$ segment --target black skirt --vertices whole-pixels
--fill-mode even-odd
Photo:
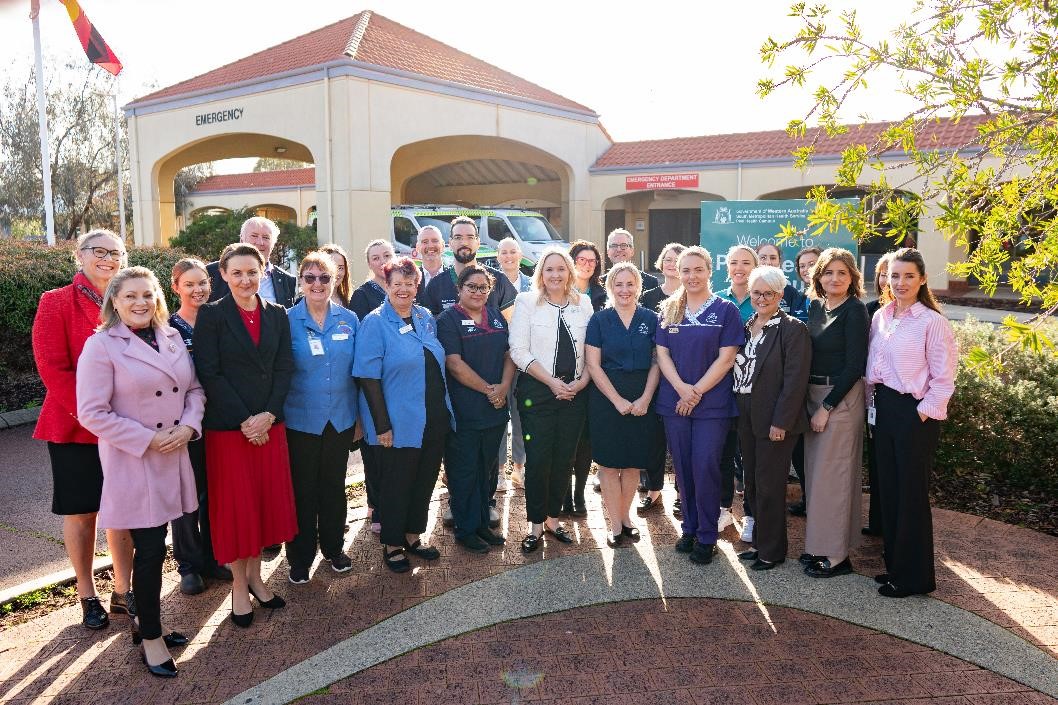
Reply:
[[[648,466],[655,435],[656,420],[653,402],[644,416],[621,415],[614,406],[593,383],[589,392],[588,422],[592,444],[592,460],[599,465],[608,468],[636,468],[643,469]],[[648,374],[648,370],[628,371],[609,371],[605,372],[618,393],[631,403],[642,395]]]
[[[103,481],[103,473],[96,444],[47,442],[51,464],[53,483],[52,513],[59,515],[71,515],[93,513],[99,510]]]

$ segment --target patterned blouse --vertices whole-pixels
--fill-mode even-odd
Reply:
[[[736,355],[734,370],[734,390],[736,394],[748,394],[752,392],[752,386],[757,358],[757,351],[761,343],[769,336],[776,335],[782,317],[777,313],[765,323],[760,332],[754,337],[751,333],[751,327],[757,318],[758,314],[754,313],[746,323],[746,334],[747,341]]]

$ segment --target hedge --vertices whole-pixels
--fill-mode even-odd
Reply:
[[[250,209],[240,209],[230,213],[203,216],[195,219],[175,237],[170,240],[170,246],[183,250],[208,262],[217,260],[225,245],[238,241],[242,224],[254,214]],[[299,261],[309,252],[318,248],[317,231],[288,221],[277,221],[280,232],[272,252],[271,261],[286,266]]]
[[[0,239],[0,341],[0,375],[6,370],[21,372],[35,370],[31,346],[31,327],[42,292],[69,284],[76,270],[72,254],[73,242],[64,242],[54,247],[38,244]],[[138,247],[129,249],[129,264],[147,267],[156,273],[166,293],[170,309],[175,310],[179,303],[168,287],[173,264],[188,254],[178,249],[151,247]]]

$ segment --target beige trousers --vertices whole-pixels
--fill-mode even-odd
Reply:
[[[865,412],[863,380],[858,380],[843,400],[831,411],[826,428],[821,434],[810,430],[805,435],[805,461],[807,516],[805,552],[816,556],[828,556],[840,562],[857,546],[861,537],[862,459]],[[833,386],[810,384],[807,403],[809,418],[815,413]]]

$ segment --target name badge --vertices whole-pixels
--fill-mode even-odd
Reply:
[[[325,354],[324,348],[322,342],[319,338],[309,337],[308,342],[312,356],[320,356]]]
[[[671,334],[676,334],[679,332],[679,328],[674,326],[668,329],[668,333]]]
[[[473,320],[469,319],[466,319],[462,320],[462,325],[467,326],[471,326],[471,327],[475,326],[475,322]]]
[[[413,331],[414,329],[412,324],[406,324],[399,329],[399,333],[403,335]]]
[[[872,406],[867,408],[867,423],[872,426],[876,426],[876,419],[877,413],[876,408]]]
[[[341,341],[348,340],[349,336],[347,333],[333,333],[332,336],[332,340],[337,341]]]

